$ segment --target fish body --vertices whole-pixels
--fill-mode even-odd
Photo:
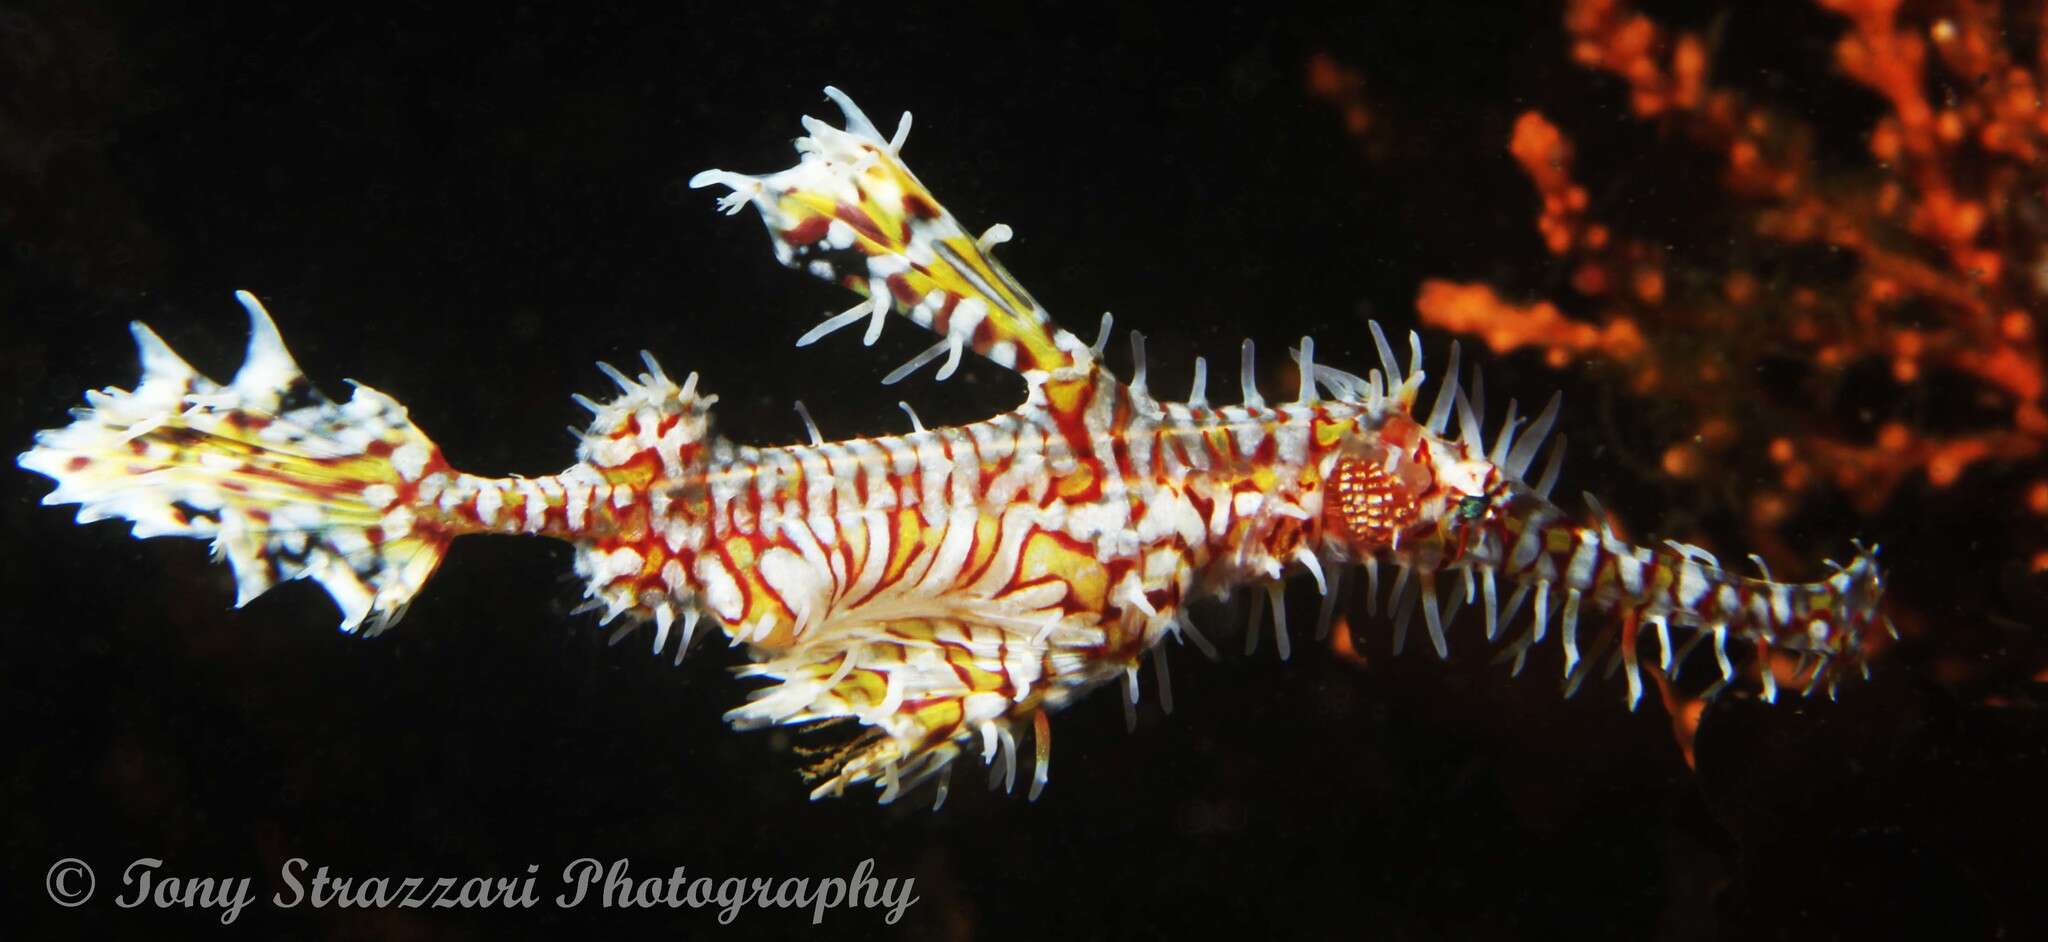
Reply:
[[[1163,676],[1169,635],[1215,652],[1186,614],[1191,601],[1246,590],[1272,603],[1272,639],[1284,659],[1293,641],[1279,586],[1296,575],[1312,578],[1325,598],[1315,631],[1325,633],[1343,582],[1362,574],[1374,606],[1385,597],[1398,649],[1418,614],[1435,652],[1448,653],[1447,625],[1464,605],[1481,610],[1489,642],[1528,605],[1526,626],[1503,650],[1518,668],[1531,645],[1558,637],[1571,690],[1603,655],[1626,670],[1630,706],[1641,696],[1645,652],[1667,673],[1698,644],[1711,643],[1725,682],[1737,676],[1730,649],[1796,657],[1809,693],[1861,668],[1866,635],[1885,626],[1874,548],[1811,584],[1738,576],[1693,546],[1636,547],[1600,519],[1580,521],[1551,502],[1564,444],[1546,439],[1561,406],[1556,397],[1525,426],[1513,404],[1494,433],[1460,378],[1457,347],[1426,408],[1421,343],[1410,333],[1405,365],[1375,323],[1378,365],[1363,377],[1316,362],[1310,340],[1291,352],[1300,378],[1294,397],[1270,403],[1256,386],[1252,344],[1243,345],[1237,404],[1211,405],[1203,363],[1185,400],[1159,399],[1147,384],[1142,335],[1131,334],[1133,369],[1125,380],[1104,366],[1108,327],[1092,345],[1061,328],[990,254],[1006,227],[971,236],[899,160],[910,117],[887,139],[837,90],[827,90],[847,114],[844,129],[807,118],[796,167],[763,177],[707,170],[692,185],[727,187],[726,210],[757,209],[781,262],[849,286],[864,300],[813,327],[800,344],[861,324],[871,343],[894,311],[939,338],[886,382],[938,360],[941,379],[970,351],[1021,374],[1028,393],[1019,408],[976,423],[889,436],[750,448],[719,437],[695,373],[675,382],[650,355],[636,377],[605,366],[620,391],[594,402],[572,466],[553,476],[493,478],[455,470],[397,402],[363,385],[341,404],[312,389],[254,296],[239,294],[253,325],[246,364],[227,385],[204,378],[138,323],[144,375],[136,389],[91,391],[72,425],[44,432],[18,462],[58,482],[45,503],[80,503],[79,521],[127,517],[137,534],[208,537],[236,571],[240,605],[283,579],[314,578],[338,601],[344,630],[376,635],[397,621],[458,536],[482,532],[541,535],[571,542],[590,605],[680,661],[696,639],[716,632],[751,658],[739,672],[762,683],[726,717],[737,727],[841,722],[859,731],[814,766],[814,798],[873,781],[885,801],[950,771],[962,753],[978,754],[996,778],[1014,787],[1027,726],[1035,747],[1028,790],[1035,796],[1049,777],[1049,713],[1097,687],[1118,683],[1135,703],[1141,658],[1152,653]],[[1757,671],[1774,696],[1774,670]]]

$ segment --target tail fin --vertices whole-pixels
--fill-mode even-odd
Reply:
[[[1061,329],[987,250],[1010,237],[1008,226],[993,226],[978,238],[969,235],[897,157],[910,129],[906,112],[893,139],[884,139],[866,116],[837,88],[824,91],[845,112],[844,131],[809,117],[802,119],[808,135],[796,141],[800,163],[782,172],[758,177],[719,170],[703,171],[689,181],[693,187],[721,185],[733,190],[720,203],[731,214],[751,203],[760,211],[783,264],[808,270],[867,296],[870,301],[820,323],[799,341],[800,347],[853,322],[870,321],[865,340],[872,345],[892,304],[909,318],[941,335],[942,340],[884,381],[890,383],[943,354],[942,380],[956,367],[963,349],[971,349],[1011,369],[1054,371],[1071,365],[1085,345]]]
[[[445,466],[437,447],[409,422],[405,408],[384,394],[358,384],[350,401],[337,405],[313,389],[285,348],[272,320],[252,294],[236,293],[252,322],[247,358],[233,381],[224,387],[199,374],[140,321],[130,325],[141,353],[143,379],[133,392],[113,388],[85,393],[89,407],[74,409],[72,425],[41,432],[17,463],[58,482],[43,504],[78,503],[81,524],[116,516],[130,520],[137,538],[171,535],[212,538],[214,555],[228,558],[238,585],[238,608],[284,579],[311,578],[322,585],[341,607],[343,631],[377,634],[395,622],[442,558],[451,534],[413,516],[410,497],[423,474]]]

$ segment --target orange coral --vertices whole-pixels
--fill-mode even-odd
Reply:
[[[1655,122],[1664,138],[1712,158],[1724,197],[1688,223],[1724,229],[1702,239],[1731,246],[1725,260],[1703,261],[1605,214],[1576,173],[1572,133],[1539,110],[1519,114],[1504,146],[1537,197],[1533,228],[1565,287],[1549,297],[1521,297],[1493,283],[1424,279],[1415,303],[1423,324],[1480,339],[1496,352],[1535,349],[1553,369],[1587,363],[1627,392],[1647,399],[1674,431],[1645,464],[1692,495],[1711,495],[1765,557],[1782,557],[1782,531],[1818,497],[1867,515],[1922,513],[1896,496],[1905,485],[1942,491],[1967,481],[2024,529],[1999,528],[2020,571],[2048,572],[2040,522],[2048,513],[2048,482],[2036,468],[2048,443],[2048,393],[2039,320],[2048,309],[2048,148],[2048,0],[1996,5],[1982,0],[1811,0],[1843,24],[1828,50],[1834,71],[1883,105],[1865,137],[1866,167],[1817,159],[1818,131],[1710,79],[1711,44],[1699,34],[1668,28],[1621,0],[1565,0],[1564,22],[1574,62],[1621,82],[1632,119]],[[1698,708],[1660,683],[1687,748]],[[1908,635],[1927,622],[1902,608],[1894,613]]]
[[[1565,18],[1567,31],[1574,37],[1572,56],[1580,65],[1612,72],[1627,79],[1632,89],[1631,104],[1636,116],[1650,118],[1669,109],[1693,109],[1700,104],[1707,61],[1705,49],[1697,36],[1681,35],[1670,55],[1668,66],[1657,58],[1668,42],[1663,30],[1649,17],[1629,11],[1621,0],[1583,0],[1569,4]]]
[[[1425,324],[1482,338],[1497,352],[1535,346],[1557,368],[1583,356],[1627,372],[1631,391],[1684,397],[1704,426],[1741,413],[1744,426],[1720,444],[1680,441],[1664,454],[1663,469],[1674,478],[1692,479],[1709,470],[1732,473],[1745,462],[1706,461],[1707,453],[1729,450],[1766,459],[1781,488],[1751,520],[1781,520],[1804,495],[1832,485],[1867,513],[1882,507],[1899,484],[1915,477],[1946,488],[1981,462],[2035,458],[2048,440],[2047,388],[2035,319],[2048,304],[2048,219],[2038,202],[2048,174],[2036,161],[2048,148],[2048,115],[2037,76],[2009,50],[1996,6],[1965,0],[1934,3],[1924,19],[1903,20],[1898,0],[1814,0],[1847,21],[1832,53],[1838,72],[1882,98],[1889,110],[1870,131],[1868,148],[1877,165],[1871,174],[1821,176],[1809,154],[1811,131],[1707,80],[1707,46],[1698,35],[1670,32],[1622,0],[1568,0],[1565,21],[1574,61],[1625,81],[1634,115],[1663,122],[1724,161],[1722,184],[1736,200],[1738,233],[1762,240],[1755,251],[1812,244],[1845,253],[1858,263],[1848,278],[1762,278],[1739,267],[1720,276],[1673,281],[1661,244],[1609,234],[1572,175],[1573,144],[1562,130],[1535,110],[1517,119],[1507,147],[1540,197],[1536,228],[1546,250],[1568,266],[1572,291],[1594,302],[1592,320],[1581,320],[1550,300],[1510,302],[1488,285],[1426,280],[1416,303]],[[1861,362],[1882,361],[1895,382],[1908,389],[1937,375],[1967,377],[2010,411],[2007,427],[1959,434],[1901,427],[1865,442],[1855,432],[1819,425],[1812,403],[1769,403],[1752,380],[1755,364],[1789,349],[1802,351],[1816,371],[1807,384],[1822,395]],[[1938,103],[1926,91],[1935,69],[1947,70],[1951,91]]]
[[[1509,150],[1535,185],[1543,200],[1543,208],[1537,226],[1552,254],[1564,255],[1581,239],[1582,218],[1587,205],[1587,192],[1570,177],[1571,148],[1561,132],[1535,111],[1528,111],[1519,118],[1513,130]],[[1604,232],[1587,239],[1589,248],[1598,248],[1605,240]]]
[[[1618,317],[1601,327],[1566,318],[1555,305],[1543,301],[1521,307],[1504,301],[1489,286],[1430,279],[1422,284],[1416,305],[1424,323],[1451,331],[1479,336],[1495,352],[1505,353],[1529,345],[1546,351],[1546,359],[1554,366],[1563,367],[1573,356],[1597,353],[1616,360],[1629,360],[1643,352],[1643,337],[1632,321]]]
[[[1307,71],[1307,85],[1310,93],[1332,104],[1340,110],[1348,133],[1354,136],[1363,136],[1371,126],[1371,110],[1365,97],[1363,77],[1356,70],[1345,67],[1325,54],[1317,53],[1309,59]]]

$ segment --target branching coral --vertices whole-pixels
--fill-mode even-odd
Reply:
[[[2048,304],[2048,142],[2048,2],[2000,4],[1975,0],[1811,0],[1838,28],[1827,69],[1867,97],[1874,120],[1825,111],[1823,126],[1789,115],[1780,96],[1715,80],[1715,65],[1730,54],[1719,28],[1674,31],[1621,0],[1566,0],[1563,23],[1572,62],[1621,83],[1630,119],[1711,167],[1718,198],[1691,209],[1694,241],[1667,239],[1624,211],[1629,181],[1606,180],[1590,197],[1570,133],[1539,109],[1515,119],[1505,148],[1539,198],[1533,227],[1567,287],[1548,297],[1518,296],[1524,287],[1428,277],[1415,302],[1423,324],[1476,338],[1498,353],[1534,349],[1552,369],[1586,364],[1675,423],[1653,468],[1672,483],[1727,496],[1749,544],[1777,557],[1784,531],[1803,507],[1846,506],[1869,518],[1915,519],[1909,494],[1936,495],[1966,480],[2004,510],[1995,524],[2035,574],[2048,571],[2048,550],[2038,536],[2048,512],[2048,480],[2037,469],[2048,435],[2041,327]],[[1310,92],[1347,111],[1363,110],[1364,79],[1319,55],[1311,67]],[[1845,125],[1860,132],[1861,154],[1828,148]],[[1664,690],[1675,715],[1698,713]]]
[[[1777,485],[1751,498],[1747,523],[1765,536],[1805,497],[1830,487],[1861,512],[1876,513],[1915,474],[1937,489],[1951,486],[1979,462],[2037,458],[2048,438],[2038,318],[2048,300],[2048,167],[2048,109],[2041,100],[2040,76],[2048,70],[2048,14],[2037,9],[2025,28],[1992,3],[1950,0],[1904,16],[1897,0],[1815,0],[1848,24],[1832,52],[1836,71],[1881,98],[1888,110],[1868,132],[1869,166],[1849,172],[1823,171],[1814,156],[1813,130],[1710,80],[1710,43],[1697,32],[1672,33],[1622,0],[1569,0],[1564,19],[1574,62],[1624,81],[1634,118],[1659,123],[1717,160],[1733,213],[1730,241],[1742,241],[1749,258],[1703,274],[1699,259],[1672,259],[1660,241],[1620,233],[1602,221],[1575,175],[1570,138],[1538,110],[1521,114],[1507,147],[1542,199],[1535,225],[1547,251],[1569,268],[1572,299],[1515,302],[1487,284],[1431,279],[1422,283],[1416,307],[1425,324],[1480,338],[1496,351],[1536,347],[1553,367],[1589,358],[1622,372],[1632,393],[1686,406],[1693,424],[1659,462],[1666,475],[1690,479],[1716,469],[1771,472]],[[1819,420],[1854,373],[1876,363],[1902,388],[1935,382],[1964,386],[1972,401],[2004,416],[1986,427],[1961,429],[1941,416],[1880,418],[1859,429]],[[1759,390],[1757,367],[1790,357],[1806,370],[1794,402],[1774,401]],[[1853,266],[1811,271],[1782,261],[1816,249],[1853,258]],[[2015,35],[2035,37],[2032,51],[2012,48]]]

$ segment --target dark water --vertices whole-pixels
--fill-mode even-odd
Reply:
[[[495,938],[581,934],[782,936],[809,927],[808,914],[750,908],[725,927],[714,911],[554,906],[560,870],[576,858],[629,859],[634,876],[837,876],[872,857],[879,876],[914,877],[918,901],[894,927],[873,909],[828,912],[823,929],[850,937],[1183,937],[1219,928],[1285,936],[1395,938],[2022,936],[2038,931],[2047,727],[2023,695],[1944,686],[1929,648],[1905,648],[1835,704],[1725,699],[1710,710],[1690,772],[1654,699],[1630,715],[1613,682],[1561,701],[1551,653],[1518,680],[1488,664],[1474,624],[1453,631],[1453,661],[1387,656],[1384,624],[1363,621],[1364,669],[1305,644],[1291,662],[1176,652],[1176,714],[1162,717],[1150,692],[1131,736],[1110,694],[1058,715],[1051,787],[1038,803],[981,792],[965,769],[946,809],[807,799],[786,744],[718,721],[743,694],[715,645],[679,670],[603,638],[574,604],[566,547],[504,538],[463,541],[397,631],[368,643],[341,635],[318,589],[294,584],[234,612],[230,577],[190,541],[141,542],[35,504],[47,482],[10,468],[3,479],[5,629],[4,918],[36,937],[219,933],[218,912],[116,907],[121,869],[148,856],[176,875],[255,878],[238,931],[293,938]],[[21,449],[90,386],[131,384],[136,368],[123,323],[143,318],[205,372],[231,376],[244,336],[234,288],[262,296],[307,372],[332,392],[353,377],[398,397],[459,467],[491,473],[554,471],[569,460],[573,393],[605,388],[592,363],[648,349],[721,395],[720,429],[743,442],[792,441],[800,397],[832,437],[899,430],[903,397],[931,424],[975,420],[1016,403],[1022,384],[986,363],[884,389],[875,380],[927,342],[899,320],[874,350],[841,336],[799,351],[790,342],[843,295],[776,267],[756,220],[723,218],[683,182],[696,170],[786,167],[799,113],[833,117],[819,87],[842,86],[886,128],[905,107],[918,116],[905,157],[971,229],[1001,220],[1019,233],[1000,253],[1052,312],[1087,334],[1102,309],[1151,338],[1153,388],[1179,390],[1197,353],[1227,364],[1244,335],[1272,352],[1310,332],[1327,362],[1367,366],[1366,315],[1407,329],[1421,277],[1482,279],[1534,294],[1563,283],[1529,230],[1535,198],[1503,150],[1515,115],[1537,105],[1575,133],[1600,206],[1680,242],[1716,199],[1712,176],[1626,116],[1614,85],[1570,66],[1554,8],[1358,4],[1314,12],[1032,9],[926,14],[879,4],[739,5],[651,18],[514,7],[494,16],[45,4],[0,11],[0,234],[1,447]],[[2033,521],[1961,490],[1907,494],[1877,517],[1821,516],[1789,535],[1817,559],[1859,535],[1885,542],[1899,600],[1961,631],[2013,610],[2009,530]],[[1615,456],[1671,437],[1584,371],[1490,357],[1488,387],[1532,400],[1563,384],[1573,452],[1562,491],[1592,490],[1641,531],[1705,533],[1741,545],[1724,500],[1632,474]],[[1731,11],[1728,74],[1815,121],[1823,151],[1853,162],[1876,105],[1828,76],[1829,19],[1754,5]],[[352,876],[522,876],[537,866],[539,904],[529,911],[275,908],[280,866],[295,856]],[[1375,111],[1363,144],[1303,88],[1304,62],[1318,51],[1366,70]],[[64,856],[98,868],[99,896],[77,910],[50,903],[41,881]],[[1201,621],[1232,650],[1242,615],[1219,606]],[[1294,586],[1298,627],[1314,600]]]

